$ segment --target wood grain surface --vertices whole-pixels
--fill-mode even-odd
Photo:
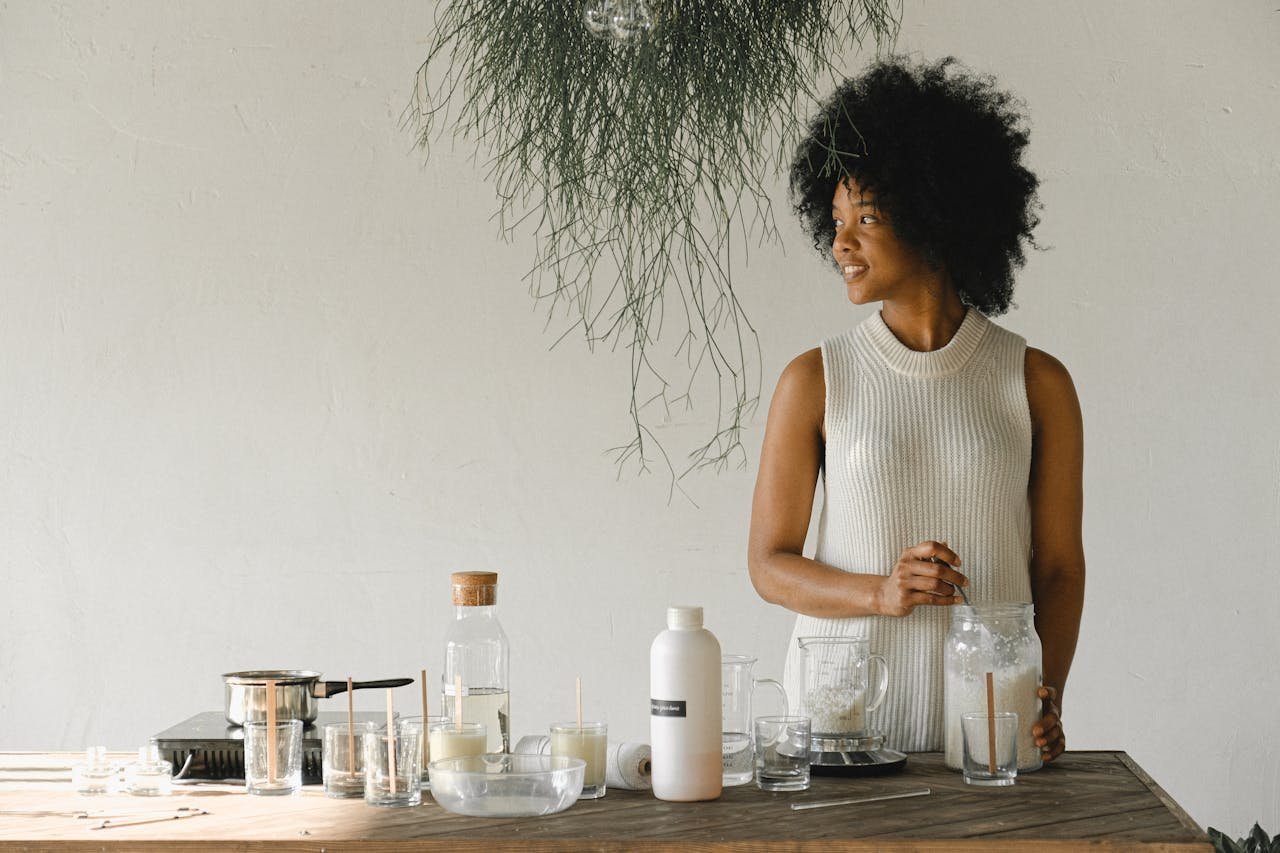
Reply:
[[[1052,851],[1081,850],[1212,851],[1205,833],[1126,754],[1115,752],[1074,752],[1007,788],[966,787],[960,774],[944,769],[940,754],[912,754],[904,773],[878,779],[815,778],[809,792],[770,795],[749,785],[729,789],[715,802],[683,804],[658,801],[647,792],[610,791],[603,799],[580,802],[559,815],[519,819],[481,819],[452,815],[425,796],[423,806],[406,809],[380,809],[356,800],[330,800],[314,785],[287,799],[248,797],[239,786],[198,785],[163,798],[78,797],[60,777],[76,755],[0,753],[0,850],[279,851],[283,853],[354,850],[382,853],[409,851],[690,851],[694,853],[788,851]],[[100,819],[63,816],[22,816],[11,812],[42,810],[68,812],[83,810],[115,817],[168,815],[181,807],[205,809],[211,814],[167,822],[94,830]],[[790,803],[884,793],[923,785],[933,789],[929,796],[803,811],[790,810]]]

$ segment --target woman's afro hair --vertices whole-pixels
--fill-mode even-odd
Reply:
[[[837,183],[850,179],[872,196],[889,220],[898,238],[922,256],[926,263],[949,274],[964,303],[988,315],[998,315],[1010,308],[1015,269],[1024,263],[1024,244],[1035,247],[1032,232],[1038,222],[1037,177],[1021,163],[1029,133],[1019,100],[996,88],[994,78],[971,74],[952,57],[920,65],[903,58],[880,59],[860,76],[844,81],[824,103],[799,146],[789,172],[793,207],[819,250],[828,254],[836,233],[830,210]]]

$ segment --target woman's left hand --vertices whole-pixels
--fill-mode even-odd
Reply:
[[[1032,733],[1041,752],[1042,760],[1046,763],[1051,762],[1065,750],[1065,736],[1062,728],[1056,690],[1052,687],[1042,686],[1036,692],[1042,703],[1042,718],[1032,727]]]

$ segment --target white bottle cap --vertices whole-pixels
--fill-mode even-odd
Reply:
[[[670,606],[667,611],[667,624],[669,629],[698,629],[703,627],[703,608],[699,606]]]

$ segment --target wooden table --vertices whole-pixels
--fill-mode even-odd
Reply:
[[[903,773],[878,779],[815,778],[810,792],[769,795],[750,785],[727,789],[717,802],[685,804],[660,802],[646,792],[611,791],[601,800],[580,802],[560,815],[522,819],[478,819],[451,815],[425,796],[423,806],[410,809],[378,809],[357,800],[330,800],[315,786],[292,798],[251,798],[234,786],[203,785],[184,788],[169,798],[79,797],[56,774],[75,757],[67,754],[0,753],[0,850],[279,851],[283,853],[355,850],[388,853],[395,851],[700,851],[1052,851],[1075,850],[1212,851],[1206,835],[1164,791],[1123,752],[1073,752],[1008,788],[967,787],[959,774],[944,769],[940,754],[912,754]],[[178,807],[206,809],[210,815],[95,831],[96,820],[65,816],[20,816],[11,812],[26,810],[99,810],[114,813],[173,814]],[[907,789],[924,785],[932,790],[929,796],[805,811],[791,811],[790,803]]]

